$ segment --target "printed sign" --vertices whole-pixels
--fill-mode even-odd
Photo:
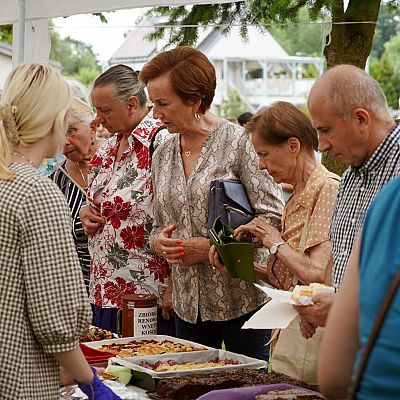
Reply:
[[[133,329],[134,336],[149,335],[153,335],[157,334],[157,306],[153,307],[147,308],[134,308]]]

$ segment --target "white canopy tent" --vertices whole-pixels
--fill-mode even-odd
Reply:
[[[118,0],[0,0],[0,25],[13,23],[13,65],[25,62],[32,62],[47,63],[51,46],[48,25],[48,19],[78,14],[104,12],[125,9],[160,6],[170,6],[196,4],[206,4],[234,2],[236,0]]]

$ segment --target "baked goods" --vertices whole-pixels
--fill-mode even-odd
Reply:
[[[147,362],[141,362],[140,365],[146,368],[149,368],[157,372],[181,371],[182,370],[197,369],[218,367],[230,365],[236,365],[240,362],[228,359],[223,360],[218,358],[213,359],[207,362],[196,362],[178,363],[173,360],[169,360],[165,362],[158,361],[154,364],[150,364]]]
[[[142,340],[133,340],[126,343],[120,343],[116,342],[109,344],[104,344],[97,350],[108,352],[120,357],[129,357],[136,356],[153,355],[169,353],[174,353],[198,351],[208,349],[205,347],[195,346],[190,344],[186,344],[178,342],[173,342],[169,340],[158,341],[151,339],[146,339]]]
[[[156,390],[157,395],[162,399],[191,400],[196,399],[200,396],[213,390],[224,389],[267,384],[277,384],[284,383],[309,388],[310,386],[300,381],[291,378],[285,375],[273,372],[269,373],[262,369],[242,369],[238,370],[233,370],[216,372],[209,374],[198,374],[188,375],[177,378],[162,379],[157,383]]]
[[[312,296],[317,293],[324,292],[334,292],[334,288],[320,283],[311,283],[307,286],[301,285],[296,285],[291,294],[291,303],[298,305],[312,305]]]
[[[82,342],[87,342],[98,341],[108,339],[112,339],[114,338],[114,334],[110,331],[101,328],[95,327],[90,327],[84,334],[80,336],[79,341]]]
[[[255,400],[321,400],[326,398],[318,393],[314,392],[310,392],[306,390],[300,389],[288,389],[286,390],[277,390],[271,391],[266,394],[258,395],[255,398]]]

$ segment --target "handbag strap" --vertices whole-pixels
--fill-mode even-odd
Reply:
[[[68,172],[66,169],[61,166],[58,168],[75,184],[84,196],[88,195],[87,194],[84,188],[73,178],[72,177]]]
[[[360,384],[362,378],[365,371],[369,356],[375,341],[382,326],[386,315],[390,305],[395,295],[400,284],[400,265],[398,270],[392,282],[388,292],[380,308],[372,330],[369,338],[358,369],[356,378],[352,386],[350,397],[351,400],[354,400]]]

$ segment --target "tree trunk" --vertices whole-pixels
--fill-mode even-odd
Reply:
[[[365,68],[366,62],[371,50],[373,38],[376,26],[381,0],[350,0],[346,12],[344,12],[343,0],[337,0],[332,9],[332,27],[330,35],[327,39],[327,44],[324,50],[328,69],[339,64],[351,64],[363,69]],[[331,171],[341,175],[346,168],[342,162],[324,153],[323,160],[323,164]],[[356,23],[368,21],[372,23]],[[345,23],[354,22],[354,24],[345,24]]]

